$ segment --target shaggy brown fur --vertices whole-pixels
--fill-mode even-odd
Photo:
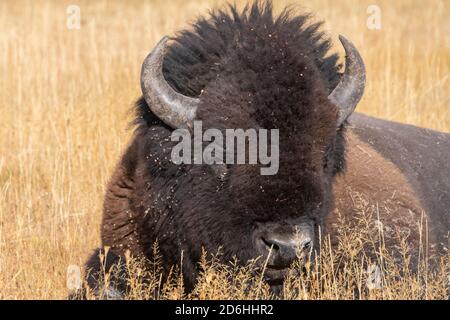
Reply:
[[[380,224],[374,225],[374,229],[382,228],[387,247],[392,248],[399,244],[399,237],[407,237],[412,253],[418,252],[421,238],[420,232],[425,231],[418,226],[422,219],[428,219],[416,192],[401,171],[390,161],[379,154],[374,148],[360,140],[351,130],[346,136],[347,140],[346,171],[337,177],[333,187],[333,193],[335,198],[334,209],[327,218],[325,223],[326,233],[330,233],[332,237],[332,243],[336,245],[335,224],[340,217],[349,223],[355,222],[351,219],[363,210],[371,210],[366,214],[372,214],[374,220],[379,219]]]
[[[164,73],[169,83],[184,95],[201,95],[197,118],[203,121],[203,128],[263,128],[280,130],[280,166],[277,176],[261,176],[259,166],[243,165],[229,166],[225,179],[218,177],[210,165],[176,165],[171,162],[171,150],[174,143],[170,141],[172,130],[155,117],[147,103],[141,99],[138,104],[137,130],[134,138],[117,168],[106,193],[102,230],[102,244],[111,247],[111,252],[121,256],[128,248],[133,255],[151,258],[153,242],[158,241],[166,268],[180,262],[183,254],[183,268],[188,287],[193,285],[202,248],[215,253],[222,246],[224,260],[231,260],[234,255],[243,262],[260,255],[252,243],[256,223],[286,221],[286,228],[306,219],[312,225],[319,222],[331,207],[331,185],[334,174],[343,168],[343,130],[336,131],[338,108],[327,99],[330,91],[339,79],[337,57],[327,53],[331,43],[318,29],[321,24],[310,24],[307,15],[292,16],[287,10],[278,17],[273,16],[270,2],[262,5],[256,4],[239,12],[232,6],[229,12],[214,11],[208,19],[200,18],[193,26],[192,31],[183,31],[175,39],[164,62]],[[95,254],[88,265],[95,265]],[[235,241],[238,234],[241,241]]]
[[[384,158],[388,160],[400,170],[420,201],[428,219],[429,233],[435,237],[439,251],[444,251],[449,245],[450,221],[450,134],[379,119],[355,113],[350,120],[352,131],[364,142],[374,149]]]
[[[287,10],[278,17],[273,17],[271,4],[256,4],[240,13],[232,6],[229,13],[221,11],[213,12],[208,19],[199,18],[190,31],[183,31],[175,38],[164,64],[164,73],[168,82],[182,94],[201,97],[198,115],[205,128],[276,128],[280,130],[280,165],[278,175],[262,177],[258,166],[242,165],[229,166],[224,180],[208,165],[176,165],[170,161],[173,144],[170,140],[172,130],[156,117],[143,99],[137,103],[136,134],[118,165],[106,192],[102,226],[102,245],[111,247],[111,256],[106,268],[118,263],[128,249],[135,256],[151,259],[153,242],[158,241],[166,271],[181,260],[187,288],[192,288],[197,274],[197,268],[202,248],[214,253],[222,246],[223,259],[227,261],[236,256],[243,263],[258,256],[252,237],[258,223],[279,224],[280,228],[290,228],[302,221],[318,227],[331,210],[333,201],[332,187],[335,176],[344,170],[344,144],[345,125],[336,131],[338,110],[327,98],[340,78],[337,56],[327,54],[331,43],[318,29],[321,24],[309,24],[307,15],[292,16]],[[419,218],[421,204],[414,185],[398,164],[390,162],[368,145],[369,137],[361,142],[350,133],[347,174],[339,178],[335,190],[339,210],[349,218],[353,212],[347,190],[368,193],[373,203],[394,204],[390,215],[382,218],[388,224],[396,224],[401,228],[413,229],[414,219]],[[92,272],[88,283],[95,288],[101,265],[96,251],[86,265]],[[450,187],[441,181],[439,185],[447,193]],[[441,155],[450,155],[450,150],[444,148]],[[448,224],[442,223],[438,230],[448,228]],[[407,144],[401,139],[395,141],[402,146]],[[435,213],[445,218],[449,213]],[[118,284],[119,291],[124,289],[123,284]],[[356,131],[363,124],[357,123]]]

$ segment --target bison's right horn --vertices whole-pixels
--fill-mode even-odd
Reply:
[[[164,36],[149,55],[145,58],[141,71],[141,87],[144,97],[152,112],[168,125],[174,129],[181,128],[186,128],[191,129],[196,113],[197,107],[199,103],[199,99],[185,96],[175,91],[166,81],[163,74],[162,68],[164,57],[168,47],[168,37]]]
[[[339,116],[337,125],[338,129],[353,112],[363,95],[366,77],[364,61],[354,45],[340,34],[339,38],[346,52],[345,71],[340,81],[328,98],[337,106],[339,107]]]

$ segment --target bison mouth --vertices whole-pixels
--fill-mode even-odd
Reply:
[[[277,266],[269,265],[265,268],[264,273],[264,278],[267,283],[272,286],[277,285],[281,285],[288,274],[289,270],[289,266]]]
[[[263,276],[265,281],[272,287],[278,286],[282,285],[285,279],[290,272],[293,276],[299,275],[304,272],[306,272],[306,267],[302,264],[301,266],[292,268],[291,270],[291,266],[282,266],[268,265],[265,267]]]

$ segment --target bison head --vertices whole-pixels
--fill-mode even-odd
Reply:
[[[182,262],[188,284],[192,284],[202,247],[211,252],[216,252],[220,246],[224,260],[236,257],[242,262],[260,257],[261,263],[267,263],[266,275],[270,281],[276,282],[282,279],[291,263],[298,257],[304,262],[314,249],[321,220],[330,211],[332,203],[331,187],[334,175],[343,167],[345,121],[355,108],[363,93],[365,80],[364,63],[356,48],[341,35],[340,40],[346,52],[346,67],[331,90],[324,78],[322,68],[329,68],[314,54],[314,50],[325,50],[305,40],[304,30],[293,34],[286,33],[281,22],[268,25],[249,20],[237,27],[239,33],[226,29],[215,39],[228,51],[221,52],[208,41],[208,35],[202,33],[190,42],[183,36],[172,46],[168,46],[168,38],[163,38],[143,62],[141,83],[144,99],[141,103],[143,117],[148,119],[140,135],[142,160],[139,168],[142,193],[136,198],[143,215],[148,217],[142,228],[148,243],[157,240],[168,265]],[[194,120],[202,120],[204,129],[251,128],[279,129],[279,171],[275,176],[261,176],[258,165],[174,165],[170,160],[172,130],[180,128],[191,130]],[[219,15],[217,21],[232,23]],[[212,32],[203,26],[205,33]]]

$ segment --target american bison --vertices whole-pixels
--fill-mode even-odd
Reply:
[[[212,12],[208,18],[199,18],[189,30],[182,31],[173,39],[163,38],[144,61],[141,76],[142,97],[136,104],[135,134],[114,172],[106,192],[101,230],[102,246],[111,247],[105,263],[107,268],[119,262],[127,250],[135,257],[152,258],[152,246],[157,240],[166,268],[181,262],[187,288],[193,286],[197,273],[197,264],[203,248],[214,253],[221,246],[224,261],[235,256],[242,262],[271,253],[267,268],[267,281],[275,283],[282,281],[287,269],[296,258],[306,259],[317,244],[318,228],[324,228],[332,234],[337,213],[350,218],[354,210],[349,191],[365,193],[375,202],[394,198],[393,209],[383,222],[413,230],[424,211],[429,222],[431,239],[436,248],[445,243],[449,231],[450,203],[450,135],[353,113],[365,88],[365,68],[363,60],[354,45],[344,37],[339,37],[346,54],[345,69],[338,63],[338,55],[328,53],[332,42],[320,31],[321,23],[311,23],[309,15],[294,15],[287,9],[277,17],[273,15],[271,3],[252,5],[239,12],[233,5],[229,10]],[[171,139],[172,130],[182,128],[190,130],[194,120],[201,120],[204,128],[275,128],[279,129],[279,169],[276,175],[260,175],[259,165],[200,164],[176,164],[171,161],[171,150],[175,144]],[[101,268],[98,249],[87,262],[89,286],[96,289],[96,271]],[[125,289],[125,284],[117,283],[115,289],[118,294]],[[411,231],[411,241],[417,240]]]

